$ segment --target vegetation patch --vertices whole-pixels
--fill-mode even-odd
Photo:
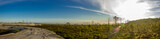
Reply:
[[[16,33],[20,31],[21,30],[8,30],[0,29],[0,35],[2,35],[10,33]]]
[[[59,35],[65,38],[66,39],[107,39],[108,37],[108,32],[109,28],[108,30],[108,25],[66,25],[52,24],[45,24],[41,26],[35,26],[37,27],[44,28],[55,32]],[[116,25],[112,25],[110,26],[114,26]]]
[[[120,28],[120,31],[115,34],[110,34],[112,30],[116,27],[119,27],[114,25],[115,24],[111,25],[68,25],[52,24],[45,24],[41,26],[35,26],[38,27],[50,30],[55,32],[59,35],[60,35],[66,39],[160,39],[160,18],[155,18],[151,19],[151,18],[149,19],[143,19],[139,20],[131,21],[125,24],[125,26]]]
[[[116,33],[118,34],[111,38],[114,39],[160,39],[160,18],[150,18],[148,19],[142,19],[128,22],[127,24],[126,22],[126,26],[120,29],[119,33]]]

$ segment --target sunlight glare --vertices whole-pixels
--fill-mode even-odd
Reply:
[[[146,14],[151,11],[148,9],[151,9],[150,5],[146,2],[138,2],[138,0],[127,0],[124,2],[119,2],[119,6],[113,9],[115,13],[117,13],[118,16],[126,19],[127,20],[135,20],[145,18],[147,18]]]

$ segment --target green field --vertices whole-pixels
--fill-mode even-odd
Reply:
[[[151,18],[153,19],[149,18],[151,19],[140,19],[142,20],[131,21],[125,24],[125,26],[120,28],[120,31],[113,35],[111,31],[116,27],[118,27],[113,24],[111,25],[68,25],[52,24],[44,24],[41,26],[35,26],[37,27],[44,28],[52,31],[57,33],[59,35],[65,38],[66,39],[160,39],[160,18]]]

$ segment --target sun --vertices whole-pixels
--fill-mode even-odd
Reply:
[[[147,2],[140,2],[137,0],[127,0],[124,2],[119,2],[119,5],[113,9],[113,10],[118,16],[126,19],[127,20],[135,20],[145,18],[149,18],[145,15],[149,12],[150,12],[151,7],[150,6]]]

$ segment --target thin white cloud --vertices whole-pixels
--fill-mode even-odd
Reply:
[[[0,5],[3,5],[12,3],[24,1],[29,1],[27,0],[0,0]]]
[[[87,3],[97,7],[100,9],[102,10],[100,11],[109,12],[112,14],[117,14],[111,9],[116,8],[114,7],[118,5],[118,3],[116,2],[123,1],[125,0],[76,0],[75,2],[81,3],[81,1],[84,5],[85,4]]]
[[[68,7],[81,9],[84,10],[95,12],[104,14],[113,15],[115,15],[110,13],[109,12],[97,10],[90,9],[78,6],[68,6]]]

